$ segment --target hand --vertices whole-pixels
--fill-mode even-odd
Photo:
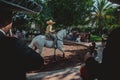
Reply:
[[[51,33],[56,33],[55,30],[52,30]]]
[[[52,32],[55,32],[55,30],[52,30]]]

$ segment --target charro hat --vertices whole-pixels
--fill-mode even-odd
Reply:
[[[11,10],[24,12],[29,13],[38,13],[42,11],[42,6],[35,2],[36,1],[30,0],[0,0],[0,7],[4,9],[7,9]]]
[[[45,23],[50,24],[54,24],[56,23],[51,20],[49,20]]]

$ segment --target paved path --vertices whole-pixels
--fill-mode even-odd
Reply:
[[[34,73],[27,74],[27,80],[81,80],[80,75],[80,71],[79,71],[81,66],[77,66],[69,68],[59,70],[46,72]],[[102,56],[102,51],[103,49],[100,42],[96,43],[96,44],[98,48],[97,49],[98,53],[98,57],[95,59],[98,60],[101,64]],[[81,43],[87,46],[90,44],[88,43]]]
[[[79,73],[80,66],[75,66],[77,67],[73,67],[59,70],[46,72],[44,72],[29,74],[27,75],[28,79],[29,80],[72,80],[70,79],[75,80],[80,80],[80,71]]]

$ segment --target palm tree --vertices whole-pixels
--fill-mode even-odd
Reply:
[[[93,7],[92,18],[92,22],[95,23],[98,28],[100,36],[102,34],[102,30],[104,26],[105,27],[107,23],[107,21],[114,18],[112,15],[113,14],[110,14],[111,11],[112,13],[114,9],[113,8],[112,2],[111,4],[109,1],[105,0],[96,0],[94,6]]]
[[[110,2],[115,3],[119,5],[117,12],[115,14],[118,19],[117,18],[119,26],[120,24],[120,0],[109,0]]]

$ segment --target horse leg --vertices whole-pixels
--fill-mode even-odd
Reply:
[[[62,48],[58,47],[59,50],[63,53],[62,57],[65,58],[65,56],[64,49],[61,47]]]
[[[54,60],[56,61],[57,60],[56,53],[56,48],[54,48]]]
[[[64,51],[62,51],[63,55],[62,57],[65,58],[65,55]]]
[[[42,52],[44,45],[40,45],[39,42],[37,45],[39,54],[40,54],[41,56]]]
[[[63,58],[65,58],[65,55],[63,47],[61,50],[63,54]]]

